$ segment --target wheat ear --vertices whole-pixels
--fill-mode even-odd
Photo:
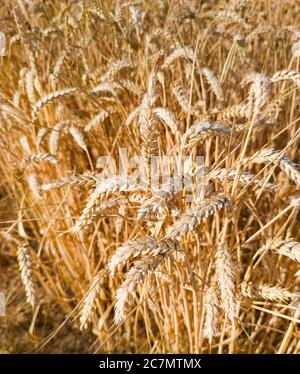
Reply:
[[[152,73],[148,81],[148,89],[146,94],[143,100],[139,114],[139,118],[140,132],[142,140],[143,156],[147,162],[147,168],[148,178],[150,178],[151,172],[151,159],[159,155],[159,142],[158,144],[160,133],[160,124],[157,117],[153,111],[154,105],[157,98],[156,87],[156,78],[154,73]]]
[[[38,177],[36,173],[32,172],[27,177],[27,182],[30,190],[33,196],[38,200],[42,198],[41,193],[41,189],[38,181]]]
[[[300,243],[296,241],[291,238],[281,241],[276,241],[271,243],[269,248],[276,253],[287,257],[296,262],[300,263]]]
[[[34,153],[24,159],[21,163],[21,167],[24,168],[28,167],[28,166],[33,164],[42,162],[47,161],[53,164],[57,164],[58,162],[57,158],[54,156],[48,153]]]
[[[153,109],[153,113],[165,124],[167,125],[176,136],[179,136],[179,123],[175,116],[169,109],[165,108],[158,107]]]
[[[280,151],[275,150],[271,148],[272,149],[264,149],[258,152],[253,156],[247,158],[241,161],[245,166],[248,162],[261,163],[271,162],[279,166],[281,170],[285,172],[288,177],[292,180],[298,185],[300,185],[300,172],[295,165],[289,158],[284,155],[282,155]]]
[[[113,80],[117,75],[120,72],[125,69],[131,69],[135,66],[132,63],[125,60],[118,60],[110,66],[106,73],[101,76],[100,80],[101,82],[105,82]]]
[[[143,283],[147,275],[154,273],[162,262],[170,253],[164,253],[166,254],[155,256],[156,257],[146,256],[141,260],[136,262],[135,264],[126,275],[125,279],[120,288],[116,292],[115,314],[114,317],[115,323],[120,323],[126,318],[127,314],[127,305],[129,298],[136,290],[139,285]]]
[[[182,109],[185,113],[189,113],[196,116],[200,116],[201,115],[201,111],[195,108],[190,105],[189,99],[186,92],[182,86],[180,85],[175,85],[172,87],[172,91],[175,97]]]
[[[270,82],[273,83],[281,81],[289,80],[293,82],[298,86],[300,85],[300,73],[296,71],[292,70],[284,70],[276,72],[272,77],[271,76]]]
[[[274,184],[270,183],[266,183],[266,181],[261,179],[257,179],[254,175],[248,172],[241,172],[238,177],[238,183],[242,185],[243,186],[248,186],[257,185],[261,187],[264,187],[269,190],[275,190],[276,186]],[[224,168],[218,169],[219,168],[207,172],[207,180],[214,180],[223,183],[227,180],[234,181],[236,177],[237,173],[237,169],[232,169],[234,168],[228,169]]]
[[[114,275],[115,271],[123,266],[130,257],[134,258],[138,256],[150,256],[154,257],[160,254],[161,255],[167,253],[171,250],[180,250],[179,243],[173,239],[169,239],[165,240],[163,239],[159,240],[152,237],[144,237],[146,238],[136,240],[132,240],[125,242],[122,246],[118,247],[115,253],[111,258],[108,263],[108,268],[111,274]]]
[[[219,123],[211,123],[208,121],[201,122],[197,122],[187,130],[184,136],[185,147],[190,148],[197,144],[199,142],[203,142],[209,137],[213,135],[217,135],[230,136],[231,134],[231,129]]]
[[[66,177],[61,179],[55,180],[52,182],[42,185],[41,188],[42,191],[48,191],[66,186],[72,187],[85,188],[94,188],[96,185],[101,179],[97,173],[91,172],[91,173],[79,175],[78,176]]]
[[[173,63],[176,59],[181,58],[186,58],[192,61],[194,57],[194,52],[193,48],[189,47],[186,47],[182,48],[178,48],[173,51],[165,60],[163,65],[162,66],[163,69],[167,69],[171,63]]]
[[[235,284],[235,267],[231,257],[226,247],[219,245],[216,255],[216,268],[217,280],[220,291],[221,297],[223,304],[224,309],[229,320],[233,321],[236,317],[237,311],[236,300],[235,291],[236,293]]]
[[[280,286],[271,286],[263,284],[255,285],[251,282],[247,283],[248,282],[242,282],[241,287],[241,292],[243,296],[249,298],[254,299],[259,298],[257,299],[262,299],[274,301],[286,301],[296,296],[287,290],[279,287]]]
[[[226,207],[232,207],[230,200],[228,198],[221,196],[209,198],[199,205],[184,212],[174,224],[167,229],[167,238],[179,238],[188,233],[189,232],[194,232],[200,224],[202,220],[214,214],[218,211]]]
[[[34,120],[36,119],[38,114],[42,109],[45,105],[60,97],[64,97],[79,91],[79,89],[75,87],[71,87],[65,89],[52,92],[43,97],[43,98],[36,102],[32,109],[32,119]]]
[[[101,202],[104,195],[108,196],[108,195],[117,191],[131,191],[139,189],[141,186],[134,184],[135,180],[135,175],[133,175],[124,180],[123,180],[118,176],[114,176],[103,180],[99,180],[94,190],[89,197],[88,201],[80,216],[72,230],[75,234],[82,230],[88,228],[89,224],[93,221],[93,217],[94,215],[100,207]]]
[[[81,148],[86,152],[88,152],[87,145],[84,137],[80,130],[76,127],[75,126],[71,126],[69,129],[69,132],[73,138],[80,148]]]
[[[224,96],[222,86],[219,80],[215,74],[208,68],[203,68],[202,71],[207,81],[211,87],[218,100],[222,101],[224,100]]]
[[[35,306],[36,297],[35,296],[35,291],[32,273],[32,263],[30,253],[30,248],[27,244],[23,243],[23,244],[19,246],[17,255],[18,257],[18,261],[21,274],[21,278],[24,286],[25,287],[26,297],[27,302],[33,307]]]
[[[84,129],[87,133],[88,132],[92,130],[96,127],[104,122],[109,116],[109,112],[105,110],[102,110],[87,123]]]
[[[205,322],[204,323],[203,335],[207,338],[210,344],[212,343],[213,337],[217,336],[218,331],[217,329],[219,313],[218,306],[219,304],[215,288],[213,285],[206,290],[204,301]]]
[[[58,150],[58,146],[61,135],[63,131],[63,130],[67,130],[71,125],[73,123],[69,120],[64,120],[55,124],[52,129],[49,138],[49,149],[51,153],[52,154],[56,155]]]
[[[94,277],[91,284],[89,289],[83,301],[83,306],[80,313],[80,329],[82,330],[86,328],[90,317],[95,306],[95,302],[96,298],[100,291],[104,275],[104,270],[100,270]]]

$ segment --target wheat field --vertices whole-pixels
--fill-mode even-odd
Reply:
[[[43,0],[2,0],[0,30],[6,38],[0,73],[0,134],[1,214],[0,291],[5,295],[7,315],[1,317],[1,351],[22,353],[47,350],[55,340],[61,352],[71,352],[76,343],[79,351],[102,353],[300,353],[300,212],[300,127],[300,2],[291,0],[232,0],[228,1],[200,0]],[[30,342],[16,345],[21,333],[20,326]],[[120,177],[120,166],[126,166],[126,178]],[[18,318],[22,322],[12,328]]]

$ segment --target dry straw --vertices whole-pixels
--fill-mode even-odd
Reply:
[[[300,353],[297,307],[299,300],[299,211],[300,207],[299,136],[299,62],[300,30],[293,23],[300,11],[300,2],[230,0],[226,2],[206,1],[71,1],[65,6],[58,0],[44,3],[2,0],[0,14],[4,29],[8,31],[7,56],[1,59],[0,118],[1,228],[1,270],[9,287],[11,310],[17,311],[25,328],[46,336],[64,320],[63,314],[79,316],[73,322],[73,329],[90,327],[89,332],[76,334],[76,344],[65,344],[64,334],[55,335],[57,341],[68,353],[71,348],[100,353]],[[32,306],[39,304],[31,319],[19,297],[19,288],[14,284],[16,247],[18,262],[27,300]],[[2,333],[4,348],[33,350],[31,342],[17,346],[8,341],[10,334]],[[91,335],[96,338],[93,344],[85,344]],[[35,254],[38,266],[32,271]],[[204,165],[198,165],[200,155]]]

